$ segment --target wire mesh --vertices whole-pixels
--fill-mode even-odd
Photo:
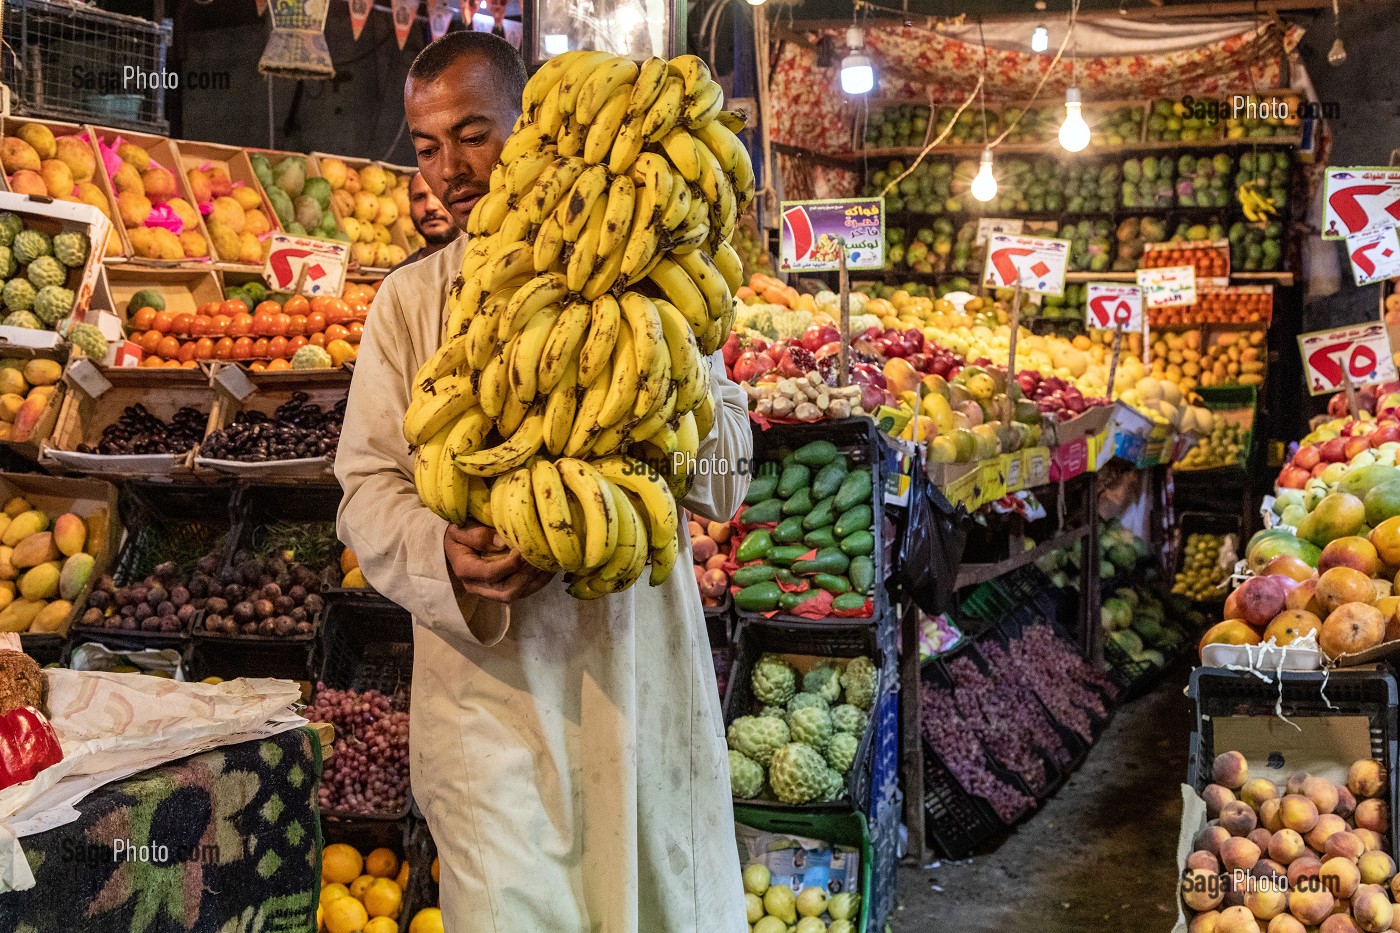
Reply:
[[[170,127],[165,116],[165,62],[170,39],[170,28],[134,17],[107,12],[92,7],[41,0],[3,0],[3,76],[12,93],[12,110],[19,114],[140,129],[166,133]]]

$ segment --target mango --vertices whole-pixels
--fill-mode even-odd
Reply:
[[[50,599],[58,595],[61,566],[56,562],[49,562],[35,566],[27,571],[20,577],[18,585],[20,595],[27,599],[38,600]]]
[[[1383,464],[1372,464],[1348,472],[1337,485],[1335,491],[1352,495],[1363,499],[1370,490],[1388,481],[1400,479],[1400,468]]]
[[[6,546],[0,546],[0,581],[8,582],[16,580],[19,575],[19,571],[12,562],[13,548]]]
[[[70,557],[82,552],[86,543],[87,529],[82,518],[72,513],[64,513],[54,522],[53,533],[55,543],[59,551],[64,555]]]
[[[50,601],[30,622],[29,632],[35,633],[66,634],[68,620],[72,614],[73,606],[71,602],[61,599]]]
[[[13,519],[0,537],[0,544],[10,547],[15,547],[23,540],[33,535],[46,531],[50,527],[47,515],[41,511],[30,509],[14,515]]]
[[[0,371],[0,394],[15,394],[23,396],[27,393],[29,386],[22,372],[14,368],[8,368]]]
[[[1339,492],[1327,495],[1317,506],[1297,527],[1297,536],[1320,547],[1335,539],[1357,534],[1365,521],[1365,508],[1361,499],[1351,494]]]
[[[25,400],[23,395],[11,393],[0,394],[0,421],[9,424],[13,422]]]
[[[34,390],[26,399],[24,403],[16,413],[13,423],[13,431],[11,439],[18,442],[22,442],[28,440],[36,429],[48,408],[51,395]]]
[[[22,373],[24,378],[31,386],[44,386],[56,384],[62,375],[62,367],[57,361],[46,359],[34,359],[29,361],[24,365]]]
[[[0,612],[0,632],[23,632],[27,630],[34,619],[43,610],[46,605],[45,601],[33,601],[25,599],[15,599]]]
[[[56,144],[53,132],[46,126],[36,123],[27,123],[20,126],[16,131],[15,135],[29,144],[41,159],[52,159],[56,152]]]
[[[23,570],[58,559],[60,554],[54,543],[52,532],[45,531],[25,537],[15,548],[10,558],[14,567]]]
[[[90,554],[78,553],[69,557],[63,564],[58,586],[59,595],[65,600],[75,600],[89,582],[95,566],[95,560]]]
[[[14,581],[0,581],[0,610],[2,610],[12,602],[16,595],[16,587]]]

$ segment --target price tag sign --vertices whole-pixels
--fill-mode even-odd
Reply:
[[[847,268],[851,270],[883,269],[885,265],[884,232],[884,198],[865,198],[783,202],[779,265],[780,269],[790,271],[835,271],[839,269],[841,245],[844,241],[847,254]]]
[[[1309,391],[1313,396],[1335,392],[1344,388],[1348,377],[1353,386],[1397,380],[1397,373],[1385,324],[1376,322],[1302,334],[1298,338]]]
[[[982,282],[984,286],[994,288],[1014,288],[1019,284],[1022,289],[1039,294],[1062,295],[1070,243],[1066,240],[1005,233],[989,234],[987,260]]]
[[[1326,172],[1323,227],[1321,235],[1323,239],[1340,240],[1373,228],[1400,223],[1400,167],[1329,167]]]
[[[974,244],[975,247],[980,247],[986,244],[990,236],[997,233],[1020,234],[1024,228],[1024,220],[1009,218],[979,218]]]
[[[298,291],[303,295],[339,297],[343,288],[349,255],[349,244],[316,238],[294,236],[276,233],[272,238],[262,276],[271,288],[278,291]]]
[[[1347,236],[1347,251],[1357,287],[1395,277],[1400,275],[1400,241],[1395,226],[1386,226],[1381,228]]]
[[[1122,329],[1126,332],[1135,333],[1143,330],[1142,301],[1142,289],[1135,285],[1108,283],[1089,283],[1087,287],[1086,326],[1092,329],[1107,330]]]
[[[1187,307],[1197,303],[1195,266],[1172,266],[1137,270],[1137,279],[1146,307],[1151,308],[1176,307]]]

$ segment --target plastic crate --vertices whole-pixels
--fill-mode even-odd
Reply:
[[[1080,706],[1089,718],[1090,740],[1086,740],[1073,729],[1060,722],[1049,708],[1037,697],[1037,701],[1045,710],[1048,717],[1064,734],[1070,736],[1075,744],[1082,746],[1085,754],[1111,722],[1121,691],[1110,678],[1104,677],[1104,683],[1083,682],[1085,687],[1097,693],[1104,711],[1102,715],[1096,714],[1090,706]],[[1013,642],[1023,637],[1026,629],[1033,625],[1045,625],[1071,652],[1079,653],[1079,646],[1063,627],[1054,618],[1039,614],[1031,607],[1023,607],[1003,618],[996,631],[995,638],[1010,651]]]
[[[329,550],[325,559],[308,563],[301,561],[322,578],[323,588],[340,581],[339,559],[341,547],[336,538],[335,521],[342,495],[339,487],[307,483],[296,485],[251,485],[241,489],[233,505],[237,518],[237,533],[229,550],[231,556],[242,550],[250,550],[256,553],[271,544],[267,527],[280,524],[305,526],[310,530],[324,531],[329,541]]]
[[[409,866],[408,882],[403,893],[403,904],[399,917],[400,933],[406,933],[414,915],[424,908],[439,906],[439,887],[431,875],[432,862],[438,855],[437,847],[426,822],[418,812],[415,806],[409,819],[406,843]]]
[[[111,574],[118,587],[144,579],[160,562],[173,561],[182,574],[188,575],[200,557],[217,550],[227,559],[229,545],[235,536],[234,489],[230,486],[180,486],[130,483],[123,486],[120,508],[127,535]]]
[[[950,859],[964,859],[981,850],[992,840],[1005,831],[1006,827],[988,803],[966,791],[928,743],[923,739],[923,801],[926,835],[938,851]]]
[[[886,921],[894,911],[898,883],[900,832],[903,816],[903,794],[897,789],[871,809],[869,820],[872,854],[871,883],[867,897],[869,914],[868,929],[874,933],[883,933]]]
[[[1393,670],[1384,662],[1373,669],[1335,669],[1329,672],[1281,672],[1273,683],[1259,678],[1255,673],[1200,667],[1192,671],[1186,694],[1195,702],[1195,724],[1189,747],[1188,783],[1199,791],[1211,782],[1211,767],[1216,756],[1227,749],[1218,746],[1215,739],[1216,720],[1240,717],[1274,718],[1279,713],[1290,720],[1321,717],[1366,718],[1371,757],[1384,763],[1387,773],[1390,828],[1388,835],[1389,853],[1394,859],[1400,851],[1400,786],[1397,776],[1397,684]],[[1285,748],[1269,749],[1270,764],[1278,757],[1277,770],[1292,771]],[[1279,734],[1291,742],[1297,731],[1285,725]],[[1351,761],[1339,761],[1344,769]]]
[[[414,833],[411,819],[406,818],[395,821],[368,821],[321,813],[321,832],[324,846],[339,843],[350,844],[364,856],[376,848],[390,848],[401,861],[407,857],[410,861],[409,891],[413,885]],[[408,890],[406,890],[397,922],[401,933],[407,933],[413,912]]]
[[[835,627],[819,623],[802,625],[745,619],[741,621],[736,638],[736,653],[724,701],[725,725],[740,716],[752,714],[758,705],[752,691],[751,678],[754,663],[765,653],[822,658],[848,659],[860,656],[870,657],[880,671],[880,685],[876,695],[878,699],[891,689],[897,672],[894,666],[896,654],[891,644],[882,644],[874,626]],[[871,800],[872,758],[876,719],[871,716],[862,735],[854,762],[846,778],[846,795],[835,801],[795,805],[765,800],[758,802],[766,807],[800,812],[849,808],[865,809]]]
[[[318,681],[332,688],[362,691],[377,690],[389,696],[408,696],[413,664],[413,636],[411,615],[388,600],[348,600],[332,597],[328,601],[320,639],[321,652],[316,668]]]
[[[1104,657],[1110,677],[1120,688],[1119,702],[1127,702],[1145,694],[1152,688],[1166,669],[1166,665],[1160,668],[1147,661],[1134,661],[1112,638],[1105,638],[1103,646]]]
[[[981,740],[980,736],[975,736],[976,740],[981,747],[989,770],[996,777],[1035,801],[1039,801],[1050,785],[1051,774],[1048,761],[1037,749],[1034,753],[1046,763],[1046,783],[1039,789],[1032,786],[1026,776],[999,761]],[[944,661],[940,658],[924,666],[920,676],[955,693],[955,682]],[[973,650],[962,652],[985,674],[985,665]],[[1033,810],[1033,805],[1011,819],[1011,823],[1018,821]]]
[[[191,679],[200,680],[214,675],[226,680],[241,677],[271,677],[303,682],[310,684],[313,674],[314,642],[308,641],[287,643],[278,648],[266,644],[270,639],[261,642],[225,637],[201,636],[197,630],[190,650],[188,665]]]
[[[1183,567],[1186,544],[1192,534],[1236,535],[1236,551],[1242,557],[1245,542],[1241,535],[1241,516],[1235,514],[1207,512],[1180,512],[1178,516],[1173,535],[1173,582]],[[1217,597],[1204,600],[1194,600],[1197,604],[1216,605],[1223,603],[1226,597],[1226,591],[1222,589]]]
[[[858,849],[860,854],[860,885],[861,903],[857,929],[866,933],[874,933],[871,910],[874,856],[868,822],[862,813],[848,810],[834,813],[802,812],[772,808],[766,805],[736,804],[734,810],[735,822],[766,832],[792,835]]]

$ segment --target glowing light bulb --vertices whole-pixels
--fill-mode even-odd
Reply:
[[[766,0],[748,0],[749,4],[753,6],[759,6],[763,4]]]
[[[875,82],[872,61],[864,51],[864,34],[861,28],[852,26],[847,31],[847,42],[850,52],[842,59],[840,75],[842,89],[847,95],[860,95],[868,93],[873,90]]]
[[[1039,53],[1048,51],[1049,40],[1048,31],[1044,25],[1037,25],[1034,30],[1032,35],[1030,44],[1032,51]]]
[[[1059,142],[1064,149],[1070,152],[1079,152],[1086,148],[1090,141],[1091,132],[1081,113],[1081,99],[1079,90],[1075,87],[1070,87],[1066,95],[1066,117],[1059,130]]]
[[[973,197],[982,202],[987,202],[996,197],[998,190],[997,182],[993,172],[993,160],[990,148],[984,148],[978,172],[971,184],[970,189]]]

